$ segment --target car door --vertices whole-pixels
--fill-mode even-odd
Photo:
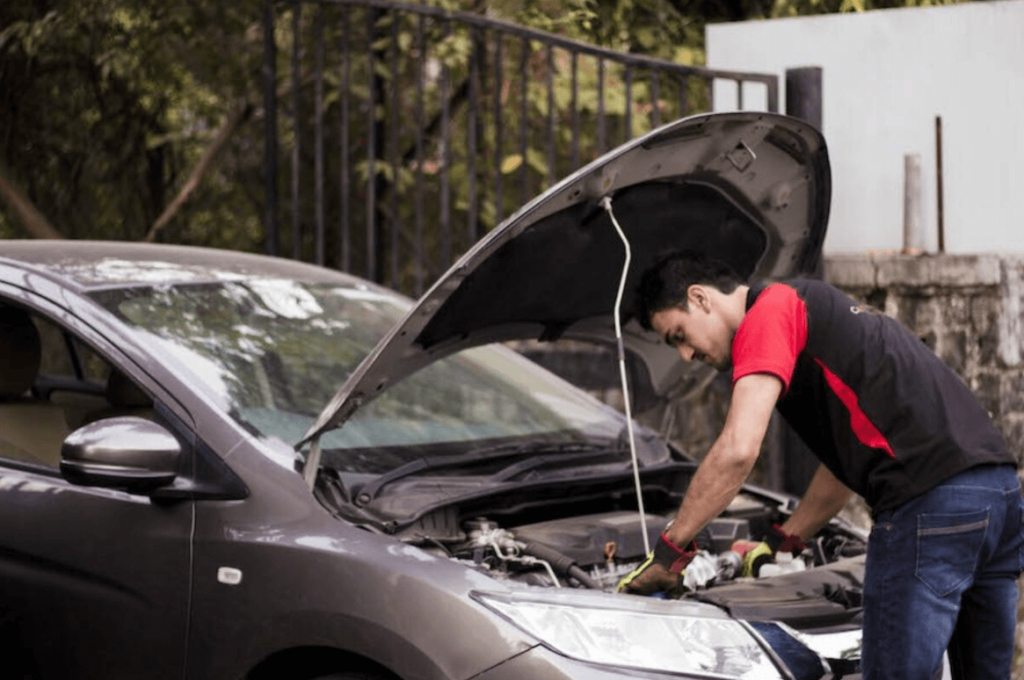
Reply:
[[[146,496],[113,489],[72,485],[59,473],[59,444],[65,434],[86,421],[105,416],[105,384],[120,355],[94,329],[77,323],[69,314],[25,292],[0,285],[0,308],[15,305],[29,311],[41,344],[41,366],[32,391],[0,400],[0,655],[3,677],[64,680],[68,678],[182,678],[185,661],[190,582],[190,543],[194,519],[192,501],[154,501]],[[165,420],[188,454],[192,449],[189,435]],[[159,422],[166,411],[157,397],[147,415]],[[26,360],[9,349],[0,370]]]

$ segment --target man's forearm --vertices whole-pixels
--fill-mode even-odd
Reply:
[[[783,386],[776,376],[765,374],[752,374],[739,379],[734,386],[732,401],[723,430],[705,457],[693,478],[674,521],[665,536],[678,545],[687,545],[705,525],[725,509],[742,486],[756,461],[772,411]]]
[[[677,545],[687,545],[707,523],[724,511],[739,490],[749,474],[756,460],[756,456],[744,455],[728,448],[720,438],[708,453],[692,479],[684,499],[671,526],[666,531],[666,536]]]
[[[790,517],[781,527],[785,533],[798,536],[805,540],[811,538],[835,516],[845,505],[852,495],[852,491],[841,482],[823,465],[820,465],[796,509]]]

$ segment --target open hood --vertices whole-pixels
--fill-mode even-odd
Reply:
[[[615,149],[552,187],[495,228],[451,267],[383,339],[350,376],[297,446],[346,421],[354,411],[392,384],[441,357],[477,345],[519,339],[552,340],[563,338],[615,342],[614,311],[626,250],[601,200],[608,196],[614,215],[630,244],[631,263],[620,310],[624,344],[646,364],[655,393],[672,396],[694,378],[675,351],[637,323],[634,292],[643,271],[669,250],[693,249],[730,262],[737,272],[749,278],[776,278],[814,272],[819,265],[829,209],[831,180],[825,140],[813,126],[793,118],[758,111],[700,115],[673,122]]]

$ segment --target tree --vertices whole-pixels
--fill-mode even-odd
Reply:
[[[4,3],[0,10],[0,156],[8,170],[9,181],[24,188],[25,197],[44,211],[62,235],[77,238],[142,238],[165,208],[186,171],[198,161],[215,130],[239,111],[258,88],[259,40],[258,23],[250,17],[260,3],[150,2],[146,0],[44,0],[34,3]],[[208,179],[198,194],[206,194],[199,212],[224,212],[219,206],[240,204],[238,188],[224,189],[228,176]],[[0,236],[26,235],[9,211],[0,220]],[[227,234],[236,234],[241,225],[235,220],[223,220]],[[251,241],[258,237],[258,222],[249,222]]]
[[[138,240],[143,238],[254,250],[264,250],[263,121],[262,116],[263,0],[37,0],[0,3],[0,174],[4,209],[0,211],[0,238],[52,235],[42,224],[64,237]],[[475,12],[612,48],[698,66],[704,62],[703,32],[707,22],[937,4],[915,0],[506,0],[490,1],[431,0],[446,9]],[[549,177],[571,169],[558,159],[555,168],[539,149],[544,124],[531,125],[527,153],[497,148],[495,138],[482,137],[476,153],[482,159],[498,154],[504,171],[531,196]],[[463,146],[451,166],[454,209],[478,214],[485,229],[521,201],[521,188],[507,189],[500,202],[491,191],[474,199],[461,189],[474,169],[466,159],[475,153]],[[446,36],[436,34],[438,60],[450,71],[452,115],[465,116],[466,55],[479,47],[470,33],[457,30]],[[611,124],[620,125],[627,98],[640,108],[660,105],[642,81],[627,92],[617,83],[605,93]],[[380,179],[381,187],[411,185],[424,167],[401,163],[397,173],[385,163],[357,168]],[[539,82],[510,84],[509,102],[525,99],[527,115],[546,115],[547,94]],[[282,65],[289,59],[291,13],[283,2],[274,27]],[[410,67],[400,72],[397,84],[382,64],[376,74],[378,84],[410,94],[419,75]],[[567,145],[569,88],[556,85],[557,128],[560,144]],[[596,81],[593,66],[580,65],[582,107],[594,107]],[[407,20],[397,27],[402,51],[416,51],[416,24]],[[307,116],[315,103],[308,71],[301,77],[299,97]],[[440,116],[432,115],[423,128],[427,147],[436,150]],[[433,75],[427,85],[427,110],[439,111],[439,80]],[[306,135],[304,164],[312,165],[308,131],[292,129],[282,124],[286,136]],[[331,19],[325,28],[328,45],[342,40],[338,22]],[[541,55],[530,55],[529,69],[538,78],[547,68]],[[584,156],[602,150],[592,132],[582,145]],[[278,88],[292,98],[292,83],[282,68]],[[303,35],[310,35],[314,12],[302,15]],[[511,45],[502,57],[511,63],[523,54]],[[517,125],[520,107],[508,106],[506,119]],[[314,50],[302,43],[303,63],[312,64]],[[382,103],[374,104],[373,119],[382,121]],[[331,69],[329,86],[338,87],[337,69]],[[553,67],[564,74],[570,67],[563,59]],[[329,91],[324,106],[337,106]],[[402,152],[406,155],[412,142],[407,136]],[[389,34],[378,35],[382,50]]]

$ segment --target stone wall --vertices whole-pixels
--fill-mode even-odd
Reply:
[[[974,255],[914,256],[887,253],[829,257],[826,261],[825,278],[852,296],[869,303],[898,319],[933,349],[943,361],[961,375],[996,422],[1018,459],[1024,462],[1024,255]]]

